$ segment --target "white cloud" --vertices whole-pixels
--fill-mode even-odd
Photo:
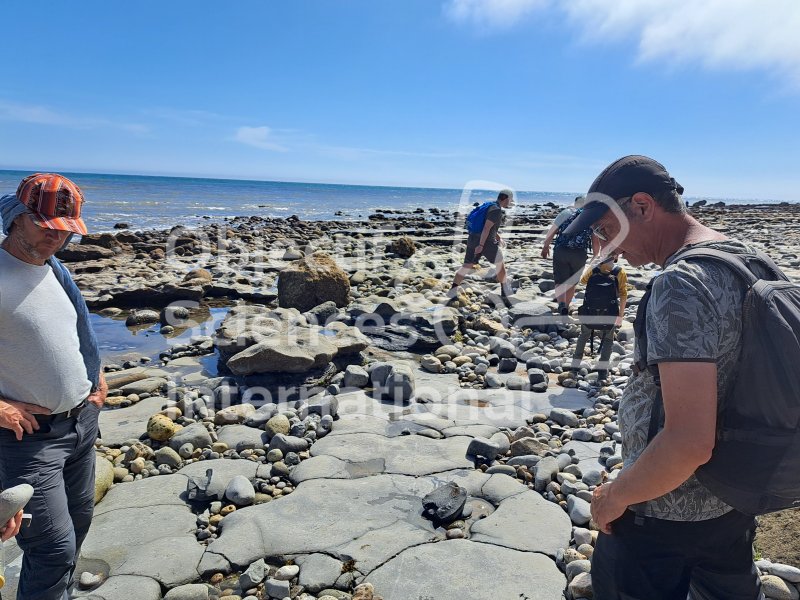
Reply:
[[[4,120],[37,124],[59,126],[74,129],[87,129],[110,128],[120,129],[135,134],[145,134],[150,130],[142,124],[118,122],[104,118],[79,116],[57,111],[41,105],[25,105],[0,100],[0,119]]]
[[[237,130],[233,139],[238,142],[262,149],[281,152],[287,151],[286,147],[275,141],[271,129],[266,126],[253,127],[243,126]]]
[[[800,85],[800,5],[796,0],[703,0],[616,0],[610,3],[603,0],[572,0],[560,4],[573,22],[579,25],[588,40],[621,39],[638,36],[638,58],[642,61],[662,60],[669,63],[699,63],[709,69],[765,69],[789,78],[794,83]]]
[[[637,45],[636,59],[640,62],[662,62],[668,64],[699,64],[708,69],[741,70],[763,69],[786,79],[794,86],[800,87],[800,3],[796,0],[599,0],[561,0],[557,2],[541,0],[448,0],[444,6],[445,14],[456,23],[469,24],[487,30],[511,27],[536,10],[550,9],[565,15],[582,39],[591,43],[615,42],[635,40]]]
[[[449,0],[444,6],[445,16],[458,23],[468,23],[483,28],[497,29],[511,26],[537,9],[548,5],[551,0]]]

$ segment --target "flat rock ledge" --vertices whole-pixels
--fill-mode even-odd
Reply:
[[[81,551],[84,564],[99,565],[107,580],[87,597],[115,600],[131,598],[156,598],[170,588],[207,579],[216,573],[240,573],[261,559],[290,560],[301,568],[298,582],[310,594],[326,589],[349,590],[355,583],[370,581],[385,600],[406,600],[428,595],[439,600],[498,597],[560,599],[568,582],[556,565],[556,557],[571,541],[572,523],[565,511],[508,474],[483,474],[465,454],[473,437],[492,437],[507,423],[522,424],[528,415],[555,407],[584,407],[590,402],[582,391],[559,389],[546,393],[500,390],[464,393],[449,376],[439,375],[440,399],[403,407],[384,403],[359,390],[339,395],[339,416],[330,434],[312,445],[311,457],[293,468],[290,478],[297,488],[293,493],[273,501],[241,508],[221,520],[219,536],[206,547],[195,538],[197,515],[185,498],[187,481],[212,469],[225,483],[237,476],[256,477],[257,464],[246,460],[210,459],[189,464],[174,474],[113,486],[96,508],[93,525]],[[451,532],[423,518],[423,497],[450,481],[467,491],[467,501],[461,525],[466,539],[451,539]],[[487,570],[514,573],[513,577],[482,577]],[[118,418],[131,421],[123,409]]]

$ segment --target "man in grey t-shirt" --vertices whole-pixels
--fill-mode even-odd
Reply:
[[[90,526],[94,503],[95,456],[94,445],[98,431],[98,415],[107,390],[100,368],[100,360],[86,305],[67,270],[52,256],[68,242],[72,233],[87,233],[80,215],[84,196],[71,180],[56,174],[39,174],[24,178],[16,193],[0,197],[3,231],[7,236],[0,245],[0,487],[5,488],[27,483],[35,490],[25,510],[32,515],[30,526],[19,529],[19,521],[3,526],[2,539],[14,534],[23,555],[16,600],[65,600],[79,551]]]
[[[760,581],[751,556],[756,520],[731,508],[700,484],[693,472],[710,458],[716,439],[717,406],[732,385],[741,347],[742,302],[746,288],[730,270],[705,259],[683,262],[672,258],[686,247],[705,246],[736,253],[753,252],[749,247],[703,225],[686,213],[682,188],[660,163],[643,156],[626,156],[607,167],[592,184],[583,213],[569,226],[575,230],[591,227],[605,249],[620,253],[633,267],[655,262],[664,268],[652,283],[646,321],[648,364],[658,366],[665,418],[663,427],[648,444],[650,416],[659,387],[648,369],[640,370],[630,380],[621,399],[618,416],[623,442],[624,467],[614,481],[600,486],[593,492],[592,517],[601,530],[592,559],[594,598],[598,600],[683,600],[688,597],[712,600],[755,600],[761,597]],[[636,358],[642,355],[640,347],[635,349]]]

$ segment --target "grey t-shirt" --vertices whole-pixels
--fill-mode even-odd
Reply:
[[[54,413],[64,412],[77,405],[89,395],[91,386],[80,348],[77,330],[77,314],[71,301],[48,265],[38,266],[21,261],[0,248],[0,397],[46,407]]]
[[[733,382],[741,347],[741,320],[745,285],[729,267],[708,260],[694,259],[671,264],[655,278],[648,306],[646,323],[648,343],[647,354],[649,364],[661,362],[705,361],[716,362],[718,377],[718,401],[725,396]],[[644,371],[631,378],[621,399],[618,416],[623,439],[622,452],[625,467],[631,465],[646,448],[651,411],[657,388],[651,373]],[[699,521],[718,517],[733,509],[701,485],[694,475],[676,489],[660,497],[637,506],[648,516],[675,521]],[[694,247],[706,247],[738,253],[753,252],[753,248],[735,240],[698,244]],[[634,348],[636,362],[640,359],[639,349]]]
[[[572,207],[569,207],[562,210],[555,218],[553,224],[557,228],[561,226],[564,222],[576,212],[576,209]]]

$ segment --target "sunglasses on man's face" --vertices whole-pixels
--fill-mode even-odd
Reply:
[[[609,236],[605,230],[605,225],[596,224],[590,227],[593,234],[600,240],[605,242],[609,242]],[[625,204],[631,201],[633,197],[629,197],[625,198],[622,198],[617,201],[617,206],[620,208]]]

